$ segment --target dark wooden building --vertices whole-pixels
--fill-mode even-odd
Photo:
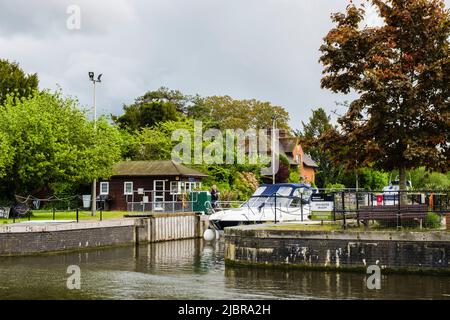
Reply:
[[[180,201],[187,193],[201,188],[201,182],[207,175],[195,170],[169,160],[170,161],[128,161],[119,163],[113,166],[113,173],[110,179],[106,181],[99,181],[97,187],[97,194],[99,198],[106,199],[106,210],[123,211],[137,211],[141,210],[150,211],[166,211],[166,206],[171,204],[174,209],[173,202]]]

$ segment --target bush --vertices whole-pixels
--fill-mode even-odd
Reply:
[[[339,190],[345,189],[345,185],[337,183],[335,184],[330,184],[332,183],[328,184],[324,187],[327,189],[338,191]]]
[[[293,183],[299,183],[300,181],[300,177],[299,173],[295,170],[293,171],[291,171],[289,177],[288,182]]]
[[[437,172],[431,172],[426,170],[426,169],[422,167],[411,171],[410,174],[412,182],[413,189],[446,189],[450,188],[450,173],[444,174]]]
[[[380,190],[388,184],[389,180],[389,174],[385,172],[376,170],[369,168],[363,168],[358,170],[359,180],[360,186],[366,189],[375,190]]]
[[[241,200],[247,200],[256,190],[259,186],[259,182],[257,178],[253,173],[246,172],[244,173],[238,173],[236,178],[233,184],[233,190],[237,192],[238,194],[238,198]]]
[[[433,212],[429,212],[427,215],[427,217],[424,223],[424,227],[426,228],[435,229],[439,228],[441,225],[441,217],[440,215]]]

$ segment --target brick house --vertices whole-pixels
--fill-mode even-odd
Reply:
[[[298,137],[290,136],[287,131],[280,130],[280,144],[279,148],[280,154],[286,156],[292,168],[297,166],[302,182],[315,183],[315,174],[318,166],[308,153],[304,153],[302,148]]]

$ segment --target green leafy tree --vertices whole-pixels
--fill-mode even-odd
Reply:
[[[362,168],[356,170],[357,175],[358,179],[358,187],[361,188],[371,190],[382,190],[382,188],[388,185],[389,179],[389,173],[371,168],[366,167]],[[339,180],[338,182],[343,184],[349,188],[356,188],[355,178],[353,174],[344,174]]]
[[[183,114],[187,113],[187,109],[190,102],[193,98],[185,95],[177,90],[170,90],[164,87],[162,87],[155,91],[149,91],[142,96],[136,99],[134,104],[128,105],[124,105],[124,114],[120,116],[113,116],[112,118],[122,129],[126,129],[131,132],[147,127],[151,127],[159,123],[169,121],[177,121]]]
[[[96,178],[109,176],[112,164],[120,159],[121,143],[119,131],[102,118],[97,122],[97,130],[94,130],[93,123],[88,121],[85,113],[79,109],[77,101],[69,98],[63,98],[59,92],[54,94],[46,92],[35,92],[31,98],[25,99],[18,99],[8,95],[4,109],[0,114],[0,136],[6,136],[9,141],[9,154],[12,159],[8,161],[5,169],[6,173],[2,179],[2,184],[11,197],[18,193],[25,194],[34,192],[43,187],[58,183],[87,183]]]
[[[124,114],[119,117],[113,117],[114,121],[123,129],[126,129],[132,132],[139,129],[153,126],[161,122],[170,121],[174,121],[178,119],[179,115],[176,109],[176,105],[170,102],[158,101],[143,102],[143,101],[138,100],[133,104],[128,106],[124,106]]]
[[[8,136],[4,133],[0,131],[0,179],[4,177],[7,173],[6,169],[12,164],[13,158],[13,152]]]
[[[323,77],[321,83],[323,88],[346,94],[353,91],[358,97],[350,103],[347,113],[338,119],[340,130],[331,130],[322,137],[336,161],[352,166],[361,167],[371,164],[389,171],[395,169],[399,170],[400,185],[401,189],[406,189],[406,170],[422,166],[432,169],[447,171],[449,167],[449,147],[450,123],[449,119],[450,61],[449,51],[450,27],[449,11],[442,0],[369,0],[370,4],[374,5],[384,22],[380,27],[361,27],[365,13],[364,8],[350,4],[345,13],[333,14],[332,19],[336,25],[326,36],[320,50],[322,54],[320,60],[324,66]]]
[[[132,139],[132,152],[134,160],[169,160],[171,156],[172,144],[171,140],[169,136],[163,132],[157,129],[151,128],[144,128],[135,134]]]
[[[338,182],[344,173],[344,168],[341,164],[333,162],[332,155],[328,149],[321,146],[319,138],[325,133],[333,128],[330,117],[323,108],[312,110],[312,115],[307,123],[302,121],[303,131],[297,131],[297,135],[302,139],[300,139],[302,146],[304,152],[309,154],[319,167],[316,176],[316,182],[319,187],[324,187],[325,185]]]
[[[414,189],[423,189],[421,190],[430,189],[450,189],[450,172],[447,172],[447,174],[436,172],[432,172],[428,171],[425,167],[421,167],[410,171],[411,182]]]
[[[161,87],[157,90],[153,91],[149,91],[137,100],[142,103],[161,102],[169,103],[174,106],[178,112],[183,114],[187,113],[187,109],[193,99],[193,97],[184,94],[178,90],[171,90],[165,87]]]
[[[203,120],[207,114],[209,118],[219,129],[240,129],[244,130],[251,129],[267,129],[272,127],[272,117],[277,116],[277,124],[280,129],[289,129],[289,113],[283,107],[275,106],[268,102],[262,102],[255,99],[247,100],[238,100],[234,99],[229,96],[212,96],[201,99],[197,97],[194,104],[190,108],[188,113]]]
[[[17,63],[6,60],[0,59],[0,105],[4,104],[8,94],[13,94],[17,97],[29,97],[34,91],[38,89],[38,78],[37,74],[26,74],[20,67]]]
[[[174,131],[181,129],[186,129],[193,137],[194,125],[194,121],[191,119],[184,118],[178,121],[170,121],[162,122],[150,128],[143,128],[142,130],[135,132],[131,139],[130,148],[131,158],[134,160],[170,160],[173,147],[179,142],[172,141],[172,135]]]

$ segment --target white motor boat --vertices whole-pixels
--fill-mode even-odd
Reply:
[[[308,184],[287,184],[263,185],[257,189],[250,199],[243,204],[238,208],[215,211],[209,218],[210,228],[216,230],[222,230],[227,227],[250,224],[296,221],[306,221],[310,220],[310,199],[312,194],[317,191]]]

